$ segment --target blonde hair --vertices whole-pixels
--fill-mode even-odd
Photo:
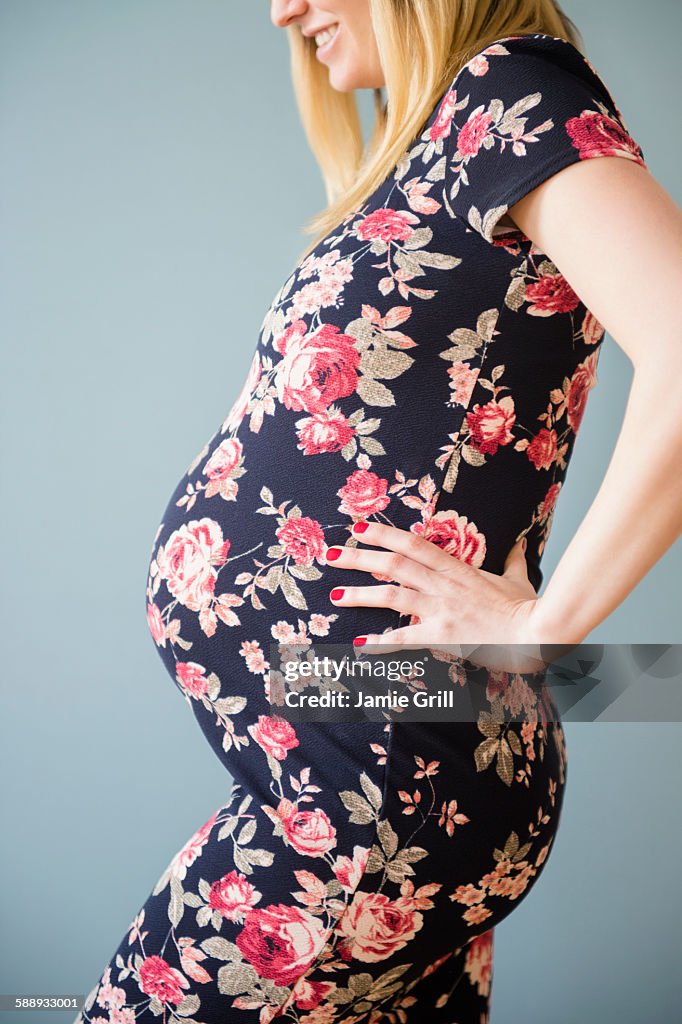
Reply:
[[[316,59],[314,39],[305,38],[296,24],[288,27],[293,87],[305,133],[322,175],[329,205],[304,226],[304,232],[315,236],[300,258],[310,253],[324,236],[350,216],[379,187],[426,124],[437,103],[458,71],[479,51],[502,37],[542,33],[566,39],[584,54],[584,44],[577,27],[554,0],[369,0],[372,23],[385,80],[386,103],[379,88],[373,89],[375,119],[370,138],[365,146],[355,92],[339,92],[330,85],[327,68]]]

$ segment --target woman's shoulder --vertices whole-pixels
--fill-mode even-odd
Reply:
[[[645,164],[641,146],[633,139],[611,93],[589,59],[568,40],[540,33],[500,38],[480,49],[457,71],[439,105],[426,134],[439,158],[437,173],[443,176],[446,211],[476,230],[489,242],[493,242],[496,226],[510,207],[548,178],[574,162],[595,157],[619,156]]]
[[[567,73],[579,79],[593,91],[616,115],[624,124],[621,112],[606,82],[587,56],[567,39],[543,33],[535,33],[500,38],[482,48],[462,66],[450,83],[448,91],[457,88],[462,90],[477,84],[483,87],[502,88],[507,84],[512,88],[521,81],[530,83],[534,79],[547,85],[553,82],[559,85]]]

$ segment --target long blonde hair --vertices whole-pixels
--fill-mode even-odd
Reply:
[[[324,181],[328,205],[304,226],[304,232],[315,236],[300,258],[311,252],[321,239],[367,200],[388,176],[416,136],[423,130],[437,103],[458,71],[481,49],[502,37],[543,33],[566,39],[584,53],[584,43],[577,28],[555,0],[369,0],[371,17],[385,81],[386,103],[379,88],[373,89],[375,121],[369,139],[365,146],[355,92],[339,92],[330,85],[327,68],[316,59],[314,39],[305,38],[296,24],[288,27],[293,86],[303,127]]]

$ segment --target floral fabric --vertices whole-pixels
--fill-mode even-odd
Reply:
[[[77,1024],[131,1024],[141,1021],[332,1024],[486,1024],[490,1014],[494,928],[531,889],[543,869],[558,827],[566,777],[564,735],[548,694],[534,695],[521,677],[491,674],[478,722],[291,724],[269,716],[269,643],[349,642],[354,635],[391,629],[404,620],[394,610],[333,607],[327,595],[335,585],[369,584],[368,575],[324,564],[327,545],[356,543],[348,530],[357,519],[374,519],[416,532],[470,565],[499,573],[514,541],[526,534],[529,575],[537,590],[542,580],[540,562],[596,369],[604,330],[555,266],[520,230],[503,227],[505,210],[544,179],[575,161],[613,155],[644,163],[606,87],[586,59],[566,41],[540,34],[501,39],[475,56],[453,79],[424,128],[372,198],[328,235],[282,284],[264,318],[247,377],[233,406],[183,475],[167,505],[152,548],[145,598],[150,633],[171,678],[234,783],[226,800],[175,855],[129,926],[77,1017]],[[436,668],[453,688],[467,685],[460,664],[440,662]]]

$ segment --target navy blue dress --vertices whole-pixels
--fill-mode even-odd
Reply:
[[[494,927],[526,896],[543,870],[558,827],[566,776],[564,735],[550,699],[532,692],[521,677],[491,673],[487,681],[488,714],[470,722],[292,722],[270,715],[269,649],[272,643],[348,642],[357,635],[394,629],[402,619],[395,610],[333,606],[328,594],[335,585],[371,585],[367,573],[336,569],[324,560],[327,546],[358,543],[349,532],[356,520],[380,521],[420,534],[467,564],[499,574],[516,539],[526,535],[529,579],[539,589],[541,558],[596,368],[604,330],[546,254],[503,217],[508,208],[542,181],[577,160],[614,155],[645,163],[606,87],[588,61],[568,41],[538,34],[503,38],[476,55],[455,77],[411,146],[376,192],[302,260],[275,296],[262,324],[248,376],[235,403],[178,482],[155,535],[145,595],[149,629],[170,676],[233,782],[228,798],[174,856],[128,928],[77,1018],[78,1024],[163,1022],[345,1024],[484,1024],[489,1020]],[[532,949],[518,962],[533,984]],[[451,687],[462,686],[456,671],[445,665]]]

